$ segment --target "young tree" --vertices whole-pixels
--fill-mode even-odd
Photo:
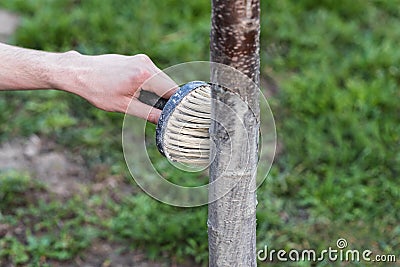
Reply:
[[[259,126],[259,44],[260,22],[260,5],[259,0],[212,0],[211,61],[228,65],[240,71],[249,77],[255,84],[243,82],[234,75],[227,78],[233,80],[233,85],[225,91],[213,85],[212,94],[213,101],[212,108],[212,122],[210,130],[211,139],[215,145],[211,150],[211,154],[214,158],[210,168],[210,182],[216,182],[210,186],[210,199],[215,199],[215,196],[233,184],[237,183],[227,194],[209,204],[208,228],[209,238],[209,266],[256,266],[256,189],[256,174]],[[212,84],[221,84],[227,74],[216,70],[212,66],[211,78]],[[234,110],[237,116],[232,117],[226,108]]]

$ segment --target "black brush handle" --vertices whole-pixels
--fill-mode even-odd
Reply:
[[[138,100],[146,104],[154,107],[158,109],[162,110],[166,104],[168,100],[168,99],[163,98],[152,92],[151,92],[143,90],[141,91]]]

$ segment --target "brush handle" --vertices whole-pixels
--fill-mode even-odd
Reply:
[[[158,109],[162,110],[166,104],[168,100],[168,99],[163,98],[152,92],[151,92],[143,90],[140,93],[138,100],[146,104],[154,107]]]

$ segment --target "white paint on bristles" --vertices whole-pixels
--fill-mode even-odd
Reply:
[[[174,110],[167,123],[167,127],[164,136],[164,143],[163,145],[166,156],[172,160],[177,162],[197,165],[205,165],[209,163],[210,145],[209,130],[211,119],[211,89],[209,85],[205,85],[197,88],[184,97]]]

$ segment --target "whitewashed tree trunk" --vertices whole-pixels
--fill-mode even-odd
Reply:
[[[209,265],[213,267],[230,266],[251,267],[257,265],[256,256],[256,183],[255,179],[257,164],[259,121],[259,93],[258,89],[259,79],[259,57],[260,5],[259,0],[212,0],[211,61],[228,65],[246,74],[255,84],[242,89],[240,80],[235,87],[228,90],[219,90],[213,85],[212,96],[214,100],[212,107],[212,116],[213,120],[210,130],[210,136],[215,145],[211,150],[211,154],[216,156],[210,167],[210,182],[220,179],[218,183],[210,187],[210,199],[214,199],[215,195],[233,182],[239,181],[235,187],[220,199],[209,204],[208,226],[209,244]],[[220,73],[212,70],[211,79],[212,83],[219,84],[219,80],[224,79]],[[230,107],[237,113],[237,117],[227,116],[226,105]],[[246,104],[245,109],[238,102],[238,93]]]

